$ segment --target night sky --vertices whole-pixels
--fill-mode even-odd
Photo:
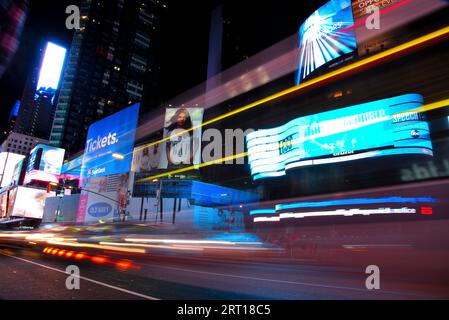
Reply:
[[[162,73],[161,86],[162,94],[168,99],[204,81],[206,77],[210,18],[210,11],[220,0],[198,0],[194,1],[172,0],[168,2],[169,8],[166,19],[162,26]],[[70,48],[73,32],[65,29],[65,22],[66,18],[65,9],[69,4],[79,4],[80,0],[60,0],[56,1],[40,0],[30,0],[30,8],[23,32],[19,49],[8,69],[0,81],[0,124],[2,131],[7,123],[10,110],[16,100],[20,100],[27,76],[35,63],[40,44],[50,40]],[[325,2],[317,0],[310,1],[298,0],[289,1],[283,0],[267,0],[263,1],[251,0],[225,0],[232,2],[232,6],[240,8],[233,18],[234,27],[241,31],[239,39],[251,55],[295,33],[303,20],[315,9]]]

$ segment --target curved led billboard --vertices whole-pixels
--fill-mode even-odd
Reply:
[[[423,97],[418,94],[408,94],[400,96],[321,113],[295,119],[282,126],[276,128],[260,130],[249,134],[246,138],[250,168],[254,180],[263,178],[283,176],[290,169],[300,167],[370,158],[389,155],[406,154],[421,154],[433,156],[432,145],[429,133],[429,127],[422,113],[412,111],[423,105]]]
[[[297,85],[306,77],[316,69],[333,60],[356,50],[357,43],[353,27],[354,23],[351,0],[331,0],[313,13],[301,26],[299,31],[300,41],[299,66],[296,81]]]

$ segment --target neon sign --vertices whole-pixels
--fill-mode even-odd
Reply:
[[[300,45],[299,68],[296,81],[297,85],[306,77],[315,70],[327,63],[344,55],[353,52],[357,47],[355,33],[352,27],[354,23],[353,15],[350,1],[335,0],[331,0],[312,14],[302,25],[299,30],[300,38]]]
[[[246,138],[250,168],[254,181],[263,178],[284,176],[288,170],[295,168],[323,164],[364,159],[389,155],[408,154],[420,154],[433,156],[432,145],[429,133],[429,127],[422,114],[410,111],[423,105],[423,97],[417,93],[405,95],[312,115],[295,119],[282,126],[276,128],[260,130],[249,134]]]

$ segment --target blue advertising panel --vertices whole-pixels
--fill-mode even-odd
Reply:
[[[246,137],[249,163],[254,180],[285,175],[287,170],[298,167],[362,159],[397,154],[418,154],[433,155],[428,124],[425,120],[424,115],[413,110],[423,105],[423,97],[418,94],[410,94],[396,97],[303,117],[294,120],[280,127],[253,132]]]
[[[302,25],[299,30],[300,42],[299,67],[296,79],[297,86],[302,80],[316,69],[329,62],[346,54],[353,52],[357,47],[356,37],[353,28],[354,23],[351,0],[331,0],[312,14]]]
[[[78,175],[79,177],[82,165],[83,157],[83,156],[80,156],[76,158],[64,164],[63,164],[61,172],[63,174]]]
[[[132,159],[135,135],[139,112],[139,104],[134,105],[93,124],[89,128],[83,159],[83,163],[81,171],[82,179],[100,177],[108,175],[123,173],[130,171]]]

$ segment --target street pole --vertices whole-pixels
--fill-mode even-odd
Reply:
[[[177,203],[177,199],[175,195],[174,199],[173,210],[172,220],[172,224],[175,224],[176,215]]]

